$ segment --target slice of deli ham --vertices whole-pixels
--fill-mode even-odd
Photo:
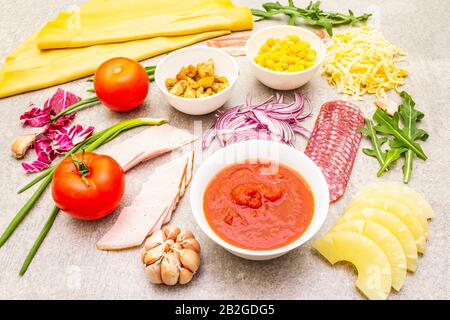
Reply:
[[[360,109],[354,104],[344,101],[332,101],[326,103],[322,106],[318,116],[312,133],[308,141],[305,152],[320,168],[323,173],[328,184],[330,195],[330,202],[336,201],[344,194],[351,172],[361,139],[360,127],[364,126],[364,116]]]
[[[183,195],[190,181],[194,164],[194,153],[190,155],[180,157],[156,168],[149,177],[147,181],[143,184],[139,193],[135,198],[130,206],[123,208],[117,220],[113,226],[97,243],[97,249],[102,250],[120,250],[140,246],[148,235],[154,230],[160,229],[162,225],[169,222],[173,212],[176,208],[179,201]]]
[[[245,56],[245,46],[249,36],[228,36],[207,41],[207,46],[212,47],[219,48],[223,50],[232,56]]]
[[[103,154],[110,156],[116,160],[122,167],[125,172],[142,162],[154,158],[190,143],[194,141],[196,137],[185,130],[176,128],[167,124],[159,125],[148,128],[118,144],[116,144],[104,151]]]

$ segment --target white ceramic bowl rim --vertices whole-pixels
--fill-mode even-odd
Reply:
[[[317,232],[323,224],[327,215],[329,207],[329,193],[327,184],[325,178],[317,165],[307,156],[302,152],[294,148],[277,142],[261,140],[251,140],[233,144],[225,147],[218,150],[204,161],[195,174],[191,183],[190,198],[191,205],[196,222],[209,238],[231,252],[235,252],[242,255],[255,257],[274,256],[280,255],[288,252],[300,246],[312,238]],[[305,236],[308,230],[312,228],[313,219],[303,233],[294,241],[282,247],[268,250],[257,250],[245,249],[231,244],[223,239],[215,233],[207,221],[203,209],[203,199],[204,195],[202,189],[201,200],[201,213],[194,212],[195,208],[192,207],[194,202],[195,197],[194,193],[200,191],[198,186],[200,174],[204,167],[214,163],[216,159],[224,155],[232,149],[246,146],[255,142],[264,148],[264,146],[270,146],[270,144],[276,144],[275,148],[290,148],[289,152],[292,152],[293,156],[302,158],[315,168],[317,177],[319,182],[324,188],[325,196],[324,213],[316,218],[319,219],[315,225],[315,229],[311,231],[309,235]],[[202,216],[206,223],[202,223],[200,216]],[[313,194],[316,202],[317,201],[316,194]],[[281,158],[279,163],[284,164]],[[318,207],[317,202],[314,208]],[[297,172],[294,168],[290,168]],[[314,214],[316,216],[316,208]]]
[[[234,58],[227,53],[219,49],[211,47],[201,46],[194,46],[176,50],[172,52],[162,59],[157,65],[155,72],[155,82],[159,89],[163,92],[170,95],[175,99],[182,101],[190,100],[201,101],[205,101],[210,100],[224,94],[233,88],[234,84],[237,80],[238,76],[238,71],[239,69],[237,63]],[[233,78],[228,80],[228,85],[225,89],[218,92],[211,96],[199,98],[187,98],[176,96],[170,93],[167,89],[165,85],[165,79],[161,79],[158,72],[159,66],[163,65],[168,60],[174,56],[183,54],[186,52],[199,50],[199,48],[202,50],[207,50],[214,51],[222,55],[228,59],[232,63],[233,67]],[[190,64],[189,62],[186,62],[186,66]]]
[[[315,34],[309,30],[295,26],[283,25],[281,26],[272,26],[264,28],[252,34],[247,41],[245,49],[246,55],[248,59],[253,65],[259,69],[269,73],[269,74],[284,75],[298,75],[303,74],[316,67],[320,65],[323,61],[325,57],[326,51],[325,45],[322,40]],[[317,59],[316,63],[312,66],[306,69],[299,71],[294,72],[290,72],[274,71],[263,67],[256,63],[250,55],[249,49],[251,40],[254,37],[258,35],[274,29],[290,29],[296,30],[300,29],[304,32],[308,33],[317,39],[322,51],[321,54],[322,55],[321,59]]]

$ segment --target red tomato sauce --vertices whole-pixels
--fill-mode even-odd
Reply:
[[[206,219],[211,227],[222,239],[231,244],[242,248],[256,250],[268,250],[282,247],[298,239],[308,227],[312,219],[314,210],[314,199],[310,187],[301,175],[289,167],[282,165],[272,165],[268,163],[248,163],[234,164],[223,169],[213,177],[206,189],[203,203]]]

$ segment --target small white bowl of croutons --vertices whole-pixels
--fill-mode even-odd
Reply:
[[[231,97],[233,88],[238,77],[238,66],[234,58],[224,51],[214,48],[200,46],[196,46],[178,50],[171,53],[161,60],[156,69],[155,74],[155,82],[161,92],[162,92],[168,103],[181,112],[192,115],[202,115],[210,113],[218,109],[226,103]]]

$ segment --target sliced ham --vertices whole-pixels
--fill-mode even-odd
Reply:
[[[225,37],[207,41],[207,46],[223,49],[222,50],[233,56],[245,56],[245,46],[249,36],[228,36],[230,37]]]
[[[147,181],[143,184],[139,193],[135,198],[130,206],[123,208],[117,220],[110,230],[97,242],[97,249],[102,250],[120,250],[140,246],[148,235],[155,230],[160,229],[162,225],[169,222],[173,212],[176,208],[179,201],[183,195],[191,179],[194,165],[194,154],[182,156],[156,168],[149,177]]]
[[[122,167],[125,172],[129,170],[141,162],[146,161],[181,147],[194,141],[196,137],[185,130],[179,129],[167,124],[157,126],[153,126],[144,130],[124,141],[109,148],[103,153],[115,159]]]
[[[208,46],[213,47],[219,48],[230,47],[245,47],[246,43],[249,38],[249,36],[226,36],[228,37],[215,38],[217,39],[210,40],[206,42]]]

